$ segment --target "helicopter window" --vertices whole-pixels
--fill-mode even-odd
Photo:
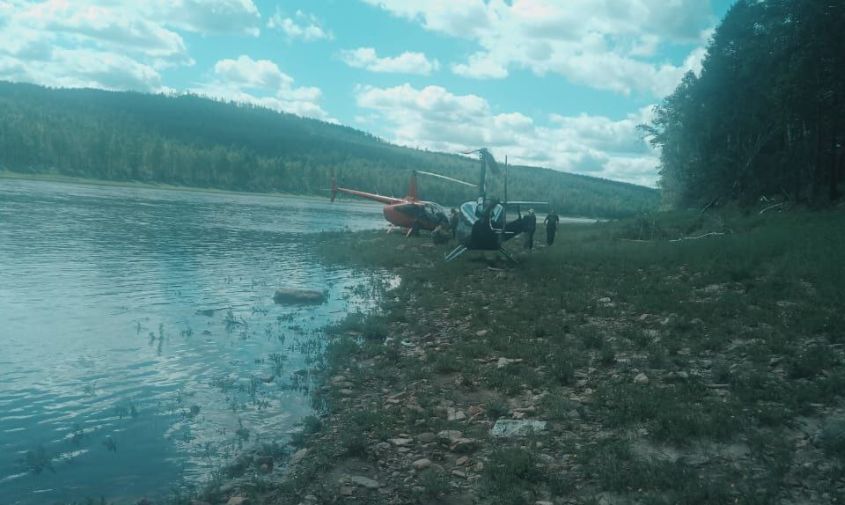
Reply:
[[[491,228],[501,229],[504,225],[504,207],[500,204],[496,204],[491,213],[491,218],[490,222],[491,224]]]
[[[477,219],[476,214],[476,209],[477,205],[476,202],[466,202],[461,205],[460,209],[464,219],[470,222],[470,223],[474,223]]]

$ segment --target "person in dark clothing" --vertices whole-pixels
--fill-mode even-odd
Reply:
[[[537,219],[533,209],[530,209],[524,218],[524,227],[523,231],[525,234],[525,242],[524,247],[529,250],[533,249],[534,233],[536,229]]]
[[[552,209],[546,217],[544,221],[546,228],[547,245],[551,246],[554,242],[557,226],[559,222],[559,218],[555,211]]]
[[[451,238],[454,239],[456,238],[456,232],[459,221],[459,217],[458,210],[452,207],[451,214],[449,220],[449,226],[451,230]]]

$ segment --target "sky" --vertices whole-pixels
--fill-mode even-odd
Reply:
[[[709,38],[733,0],[55,0],[0,0],[0,80],[35,83],[55,87],[82,87],[162,93],[194,93],[220,99],[254,103],[280,111],[351,126],[400,145],[452,153],[486,146],[498,159],[656,187],[660,155],[641,137],[636,125],[649,121],[654,105],[673,90],[687,71],[699,72]]]

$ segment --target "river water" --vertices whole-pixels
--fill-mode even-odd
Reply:
[[[383,272],[362,273],[320,264],[301,243],[302,234],[325,230],[357,230],[384,226],[379,206],[365,203],[334,203],[316,199],[79,185],[60,183],[0,180],[0,504],[41,505],[103,497],[117,503],[132,503],[141,496],[161,497],[182,486],[201,483],[207,474],[247,445],[266,442],[291,431],[310,410],[309,397],[303,390],[302,371],[312,365],[323,344],[319,329],[352,311],[371,309],[375,291],[391,281]],[[271,294],[280,286],[327,289],[329,302],[309,309],[274,305]]]

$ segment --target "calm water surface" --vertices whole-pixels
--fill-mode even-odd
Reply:
[[[58,183],[0,180],[0,504],[49,504],[101,496],[118,502],[165,495],[178,486],[197,483],[241,448],[289,433],[310,408],[299,377],[319,354],[323,341],[318,329],[351,311],[370,309],[376,290],[392,280],[380,272],[359,273],[319,264],[299,242],[303,234],[318,231],[383,227],[380,206],[277,197],[88,186]],[[327,289],[330,302],[315,308],[296,308],[274,305],[271,294],[280,286]]]

